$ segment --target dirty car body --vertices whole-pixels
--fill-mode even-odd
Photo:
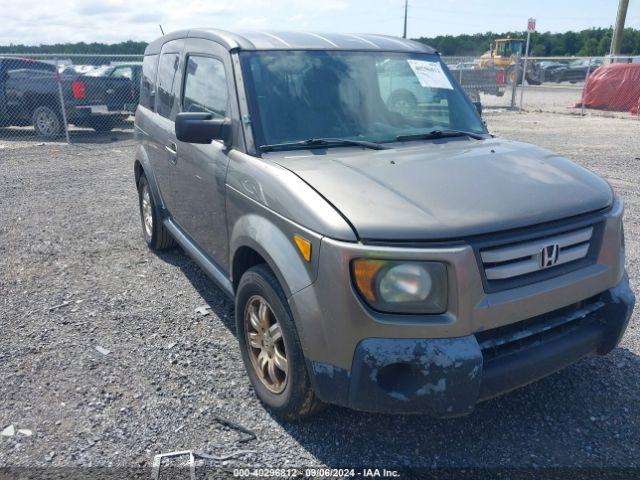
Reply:
[[[546,376],[591,353],[605,354],[619,344],[635,303],[624,269],[623,204],[607,183],[589,171],[547,150],[490,136],[470,101],[433,48],[415,42],[383,36],[284,32],[226,32],[218,30],[190,30],[167,35],[150,44],[145,54],[140,105],[136,114],[137,151],[135,169],[137,183],[144,174],[166,230],[230,297],[236,296],[244,273],[258,262],[269,266],[281,288],[295,325],[314,395],[323,401],[362,410],[452,416],[470,413],[476,403]],[[424,89],[413,108],[390,108],[385,63],[401,61]],[[217,85],[190,87],[190,74],[209,67],[201,58],[216,58]],[[300,237],[308,244],[308,258],[296,243]],[[208,124],[216,126],[213,136],[200,135]],[[171,81],[160,78],[170,70]]]

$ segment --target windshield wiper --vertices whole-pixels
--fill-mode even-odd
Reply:
[[[353,146],[359,146],[371,149],[378,150],[388,149],[389,147],[373,142],[360,140],[333,138],[313,138],[300,141],[263,145],[259,147],[263,151],[285,150],[292,148],[304,148],[327,147],[342,146],[346,145]]]
[[[396,137],[396,141],[418,140],[423,139],[432,139],[448,137],[454,137],[467,136],[474,139],[481,140],[485,138],[484,136],[476,133],[466,131],[458,130],[434,130],[429,132],[414,134],[400,135]]]

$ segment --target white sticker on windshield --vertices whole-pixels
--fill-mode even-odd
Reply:
[[[422,87],[445,89],[453,90],[453,87],[443,70],[439,62],[427,61],[411,59],[406,59],[409,65],[418,79]]]

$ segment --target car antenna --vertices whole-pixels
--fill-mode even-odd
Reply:
[[[161,24],[159,24],[159,27],[163,36],[166,34],[164,32]]]

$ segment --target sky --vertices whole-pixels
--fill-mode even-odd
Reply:
[[[280,29],[387,34],[400,36],[402,31],[404,0],[181,0],[0,0],[1,23],[0,30],[0,45],[17,44],[33,45],[82,41],[112,43],[125,40],[150,41],[161,35],[158,24],[162,24],[165,32],[187,28],[210,27],[229,29]],[[539,31],[563,32],[569,30],[580,30],[591,27],[609,27],[615,22],[618,0],[409,0],[408,37],[414,37],[494,31],[525,30],[527,17],[536,17]],[[640,28],[640,0],[631,0],[626,21],[628,27]]]

